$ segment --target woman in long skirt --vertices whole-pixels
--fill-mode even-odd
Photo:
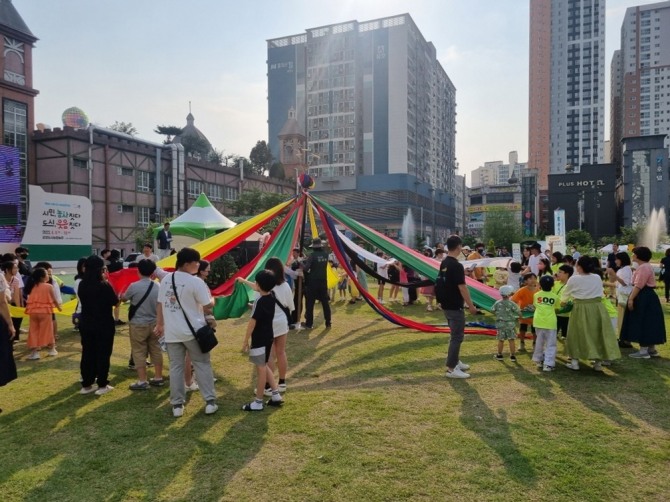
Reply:
[[[663,311],[659,298],[655,291],[656,283],[654,271],[649,263],[652,256],[651,250],[646,247],[636,247],[633,251],[633,261],[639,265],[633,275],[633,287],[628,299],[621,330],[620,337],[622,341],[639,343],[640,347],[639,351],[628,355],[632,358],[647,359],[660,356],[655,345],[666,343],[666,334]]]
[[[579,359],[593,360],[593,370],[602,371],[603,362],[607,363],[612,360],[620,358],[620,353],[613,327],[607,312],[602,302],[603,290],[602,280],[595,272],[595,266],[591,258],[585,256],[579,258],[575,267],[576,273],[569,278],[562,293],[562,301],[566,303],[569,298],[573,298],[573,304],[565,347],[566,353],[572,359],[565,365],[570,369],[579,371]]]

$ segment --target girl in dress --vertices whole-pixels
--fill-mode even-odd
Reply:
[[[41,347],[47,347],[49,356],[57,356],[52,316],[54,307],[62,310],[52,285],[48,283],[49,277],[46,269],[38,267],[34,269],[31,275],[32,283],[29,287],[26,311],[30,318],[30,324],[27,345],[32,351],[27,360],[39,360]]]

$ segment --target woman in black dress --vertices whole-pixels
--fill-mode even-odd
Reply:
[[[80,366],[82,378],[81,394],[88,394],[93,392],[97,395],[105,394],[113,389],[108,380],[111,356],[113,348],[115,329],[115,324],[112,310],[119,302],[118,296],[105,278],[105,270],[103,259],[93,254],[86,261],[84,267],[84,276],[78,287],[78,293],[81,303],[81,315],[79,324],[82,346],[82,354]],[[92,385],[97,381],[97,391]]]
[[[665,295],[666,303],[670,303],[670,247],[665,252],[665,256],[660,260],[661,266],[661,277],[664,283],[665,287]]]
[[[4,276],[0,273],[0,387],[4,386],[8,383],[17,378],[17,374],[16,367],[13,355],[13,339],[16,333],[10,314],[6,293],[9,287],[6,282]]]

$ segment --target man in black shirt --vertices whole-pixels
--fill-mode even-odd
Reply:
[[[607,268],[609,268],[615,271],[615,272],[619,269],[616,265],[615,260],[616,255],[619,251],[619,247],[617,243],[613,243],[615,244],[612,244],[612,252],[608,254],[607,261]]]
[[[435,287],[436,297],[444,312],[451,331],[447,358],[446,362],[447,370],[446,377],[451,378],[467,378],[471,376],[465,372],[470,366],[462,363],[459,358],[460,346],[464,338],[465,318],[464,309],[464,302],[472,315],[476,314],[477,310],[470,297],[465,281],[464,269],[458,258],[462,252],[462,239],[456,235],[452,235],[446,241],[448,253],[446,258],[441,263],[437,282]]]
[[[315,301],[319,300],[322,306],[325,322],[327,328],[331,327],[331,311],[329,303],[329,298],[327,286],[327,276],[328,254],[323,249],[321,238],[314,238],[311,247],[313,250],[312,254],[307,258],[303,266],[305,274],[306,294],[305,319],[305,328],[310,329],[313,327],[313,313]]]
[[[24,276],[29,276],[32,272],[32,267],[31,263],[28,259],[29,253],[29,249],[20,246],[15,249],[15,255],[17,256],[18,262],[19,275],[23,277]]]

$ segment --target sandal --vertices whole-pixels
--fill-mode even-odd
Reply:
[[[430,305],[428,305],[426,309],[427,312],[433,312],[433,307]]]

